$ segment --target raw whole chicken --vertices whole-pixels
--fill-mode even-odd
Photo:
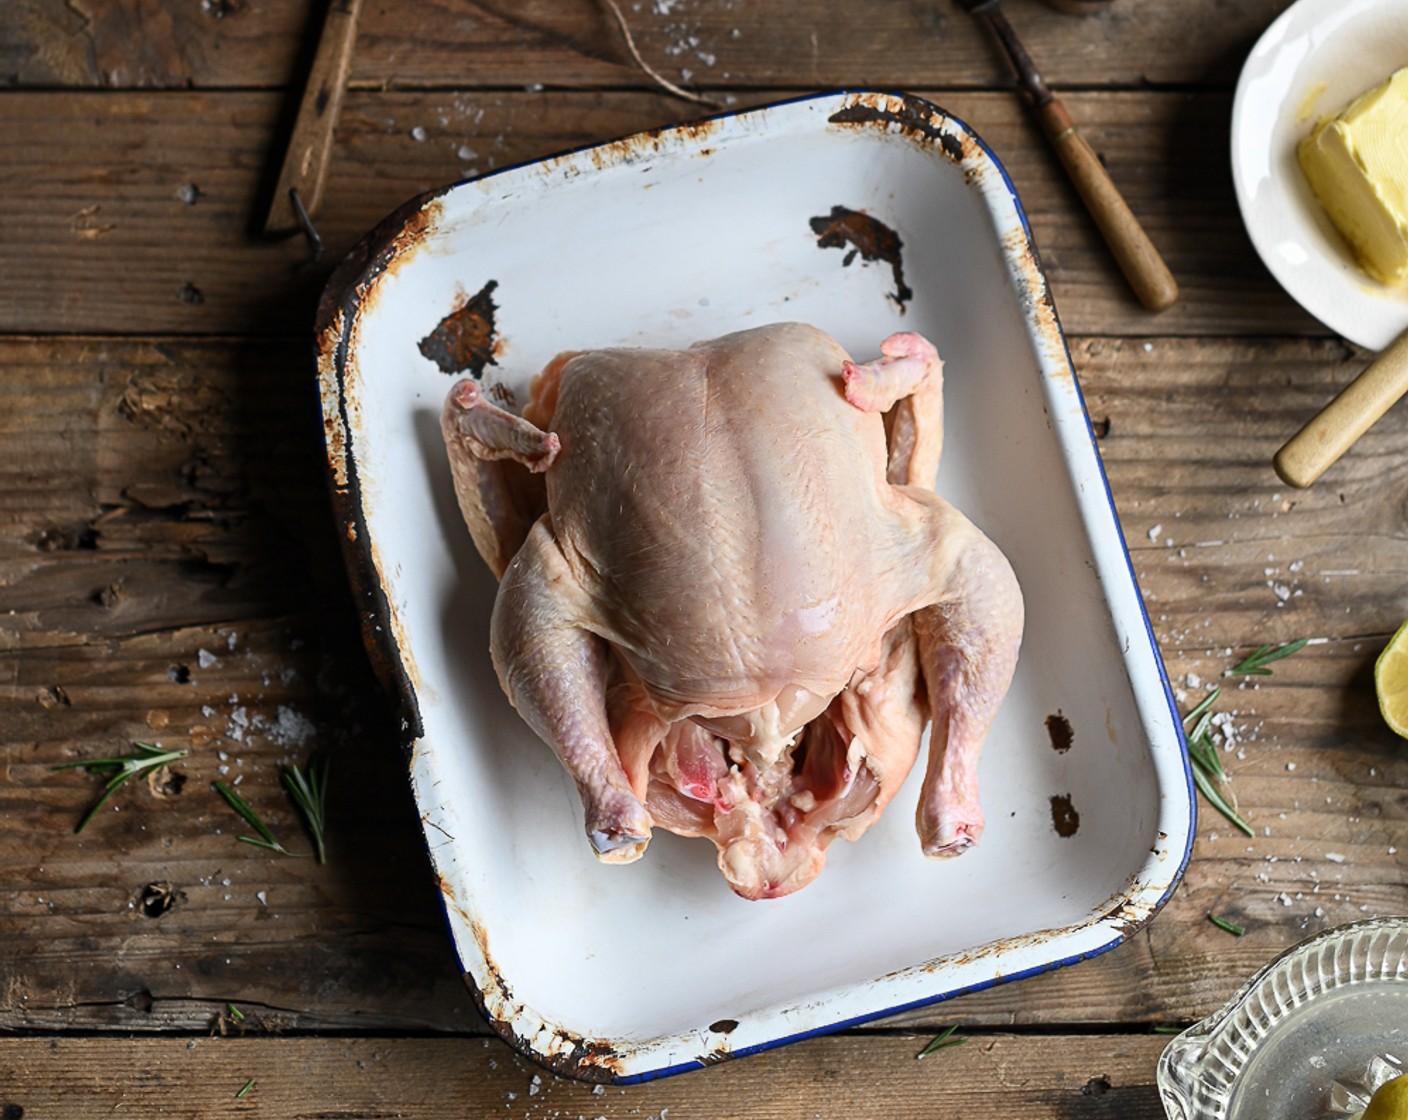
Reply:
[[[819,328],[787,322],[733,333],[683,350],[611,349],[560,354],[536,377],[522,418],[491,404],[471,379],[452,388],[441,416],[459,503],[480,554],[500,579],[489,641],[503,691],[533,730],[551,746],[580,789],[588,837],[601,861],[624,864],[642,856],[654,826],[715,842],[720,869],[734,891],[750,900],[788,895],[818,876],[833,838],[857,839],[880,815],[917,759],[925,724],[933,730],[916,825],[925,854],[951,857],[977,842],[983,828],[975,771],[982,742],[1014,671],[1023,622],[1021,593],[1007,559],[965,517],[933,492],[942,442],[942,365],[932,345],[916,333],[893,334],[880,345],[881,358],[859,366]]]

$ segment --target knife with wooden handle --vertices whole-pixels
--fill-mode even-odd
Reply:
[[[1041,125],[1137,298],[1148,310],[1161,311],[1175,304],[1180,293],[1175,278],[1063,104],[1054,96],[998,6],[998,0],[956,0],[960,7],[984,20],[995,34],[1007,54],[1038,115]]]

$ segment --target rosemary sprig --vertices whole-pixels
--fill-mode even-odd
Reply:
[[[955,1023],[948,1026],[926,1045],[916,1056],[916,1060],[921,1060],[927,1056],[940,1050],[960,1045],[967,1041],[965,1038],[951,1038],[959,1025]]]
[[[1209,921],[1219,928],[1237,937],[1242,937],[1246,931],[1244,927],[1227,919],[1223,918],[1216,914],[1208,913],[1207,916]]]
[[[1276,647],[1268,645],[1260,647],[1237,665],[1225,671],[1223,676],[1246,675],[1272,675],[1272,671],[1265,666],[1298,652],[1308,644],[1309,639],[1301,638]]]
[[[306,776],[296,764],[285,766],[282,775],[284,784],[301,812],[314,844],[317,861],[321,864],[326,862],[326,856],[324,835],[326,818],[325,813],[328,766],[315,760],[309,760]]]
[[[80,768],[92,773],[107,773],[111,775],[98,799],[84,815],[75,829],[75,833],[81,833],[116,790],[138,773],[156,768],[184,757],[189,753],[185,750],[173,750],[165,751],[151,744],[135,742],[135,754],[55,765],[54,769],[59,770]]]
[[[259,833],[259,837],[239,836],[237,840],[282,854],[290,854],[279,842],[253,809],[233,788],[221,781],[214,781],[213,787],[239,815]]]
[[[1254,830],[1223,797],[1214,784],[1225,781],[1226,777],[1216,745],[1211,738],[1212,708],[1222,691],[1216,688],[1182,719],[1195,783],[1206,799],[1242,832],[1249,836],[1255,836]]]

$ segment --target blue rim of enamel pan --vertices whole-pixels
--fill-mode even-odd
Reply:
[[[413,787],[461,970],[489,1024],[523,1054],[557,1073],[588,1080],[625,1083],[666,1076],[804,1039],[1077,962],[1108,951],[1148,924],[1181,879],[1192,847],[1195,799],[1180,718],[1134,575],[1078,383],[1024,212],[1002,164],[966,124],[925,100],[895,92],[854,91],[803,98],[646,133],[484,175],[410,200],[372,231],[332,276],[317,316],[320,389],[335,512],[371,661],[398,705]],[[457,639],[439,634],[458,570],[432,553],[455,536],[441,505],[416,521],[418,493],[438,484],[425,422],[451,383],[445,363],[421,342],[475,301],[500,313],[497,336],[475,338],[480,366],[542,367],[504,275],[476,272],[478,252],[494,259],[494,228],[517,221],[548,231],[575,192],[596,191],[579,213],[607,211],[624,191],[669,209],[675,197],[705,202],[739,189],[765,211],[792,166],[800,179],[823,180],[847,159],[862,168],[834,189],[902,228],[914,298],[907,309],[900,267],[836,256],[805,276],[788,254],[794,241],[763,218],[754,271],[795,279],[795,287],[741,326],[835,308],[872,308],[874,346],[889,329],[921,329],[927,276],[961,299],[967,283],[946,276],[931,247],[968,253],[974,280],[998,305],[989,334],[951,322],[948,335],[969,334],[948,359],[952,454],[994,464],[1030,455],[1033,490],[1028,505],[1004,515],[981,466],[952,468],[955,486],[971,490],[979,521],[1012,558],[1028,597],[1028,637],[1010,729],[996,725],[983,760],[990,857],[893,865],[899,887],[888,923],[903,943],[877,946],[873,961],[845,948],[844,916],[877,908],[873,899],[834,897],[874,876],[858,856],[887,822],[903,833],[901,797],[857,845],[833,845],[831,867],[793,899],[747,904],[701,884],[697,908],[671,879],[632,878],[656,853],[625,869],[543,859],[557,838],[505,834],[529,810],[492,793],[472,811],[465,803],[516,765],[537,768],[547,832],[573,810],[548,749],[505,754],[488,770],[443,728],[474,726],[478,710],[501,707],[483,649],[476,696],[454,707]],[[688,981],[649,980],[650,945],[635,950],[645,978],[624,973],[633,951],[610,944],[615,924],[679,939],[681,955],[721,953],[702,967],[723,978],[734,938],[740,963],[775,953],[774,972],[809,967],[814,987],[765,969],[713,1009]],[[963,897],[1002,896],[1002,884],[973,880],[979,874],[1053,881],[1096,850],[1119,849],[1104,877],[1050,896],[1051,919],[1036,901],[1003,903],[1005,917],[961,913]],[[755,309],[708,280],[700,284],[713,298],[674,304],[680,337],[704,337]],[[1021,358],[1012,385],[959,382],[965,346],[979,354],[989,338]],[[947,926],[971,920],[973,938],[936,929],[930,950],[906,905],[927,890],[954,893]],[[1063,781],[1080,797],[1091,839],[1064,839],[1051,832]],[[1041,742],[1040,711],[1079,721],[1077,749]],[[1024,545],[1022,529],[1037,510],[1070,507],[1044,542]],[[937,178],[963,211],[948,234],[926,191]],[[637,1026],[611,992],[644,983],[649,1005]],[[575,251],[566,225],[551,243],[523,247],[525,258]],[[555,319],[575,313],[560,300],[553,315],[535,312],[550,357]],[[836,930],[811,967],[803,929]],[[666,839],[661,866],[694,843]],[[1123,814],[1103,841],[1096,831],[1106,813]],[[805,206],[826,188],[794,188]],[[864,859],[890,858],[884,837]],[[1006,776],[1017,760],[1035,776]],[[786,263],[769,265],[777,241]]]

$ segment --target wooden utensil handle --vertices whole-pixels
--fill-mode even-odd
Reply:
[[[1408,333],[1404,333],[1278,451],[1273,460],[1276,472],[1286,483],[1299,488],[1309,487],[1355,443],[1408,389]]]
[[[296,189],[307,214],[314,215],[321,200],[332,149],[335,127],[340,111],[350,69],[357,22],[362,0],[331,0],[281,171],[264,227],[268,234],[294,232],[301,226],[289,196],[290,189]]]
[[[1054,97],[1037,108],[1042,126],[1138,299],[1149,310],[1160,311],[1172,306],[1178,298],[1178,285],[1160,254],[1130,209],[1094,151],[1081,134],[1063,104]]]

